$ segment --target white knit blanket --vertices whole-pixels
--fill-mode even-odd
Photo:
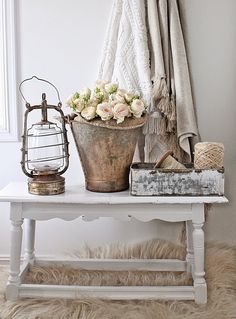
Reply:
[[[148,103],[150,103],[151,95],[151,86],[149,60],[149,50],[147,44],[147,32],[145,22],[145,8],[143,0],[114,0],[112,10],[108,27],[99,75],[99,79],[117,81],[120,87],[131,91],[132,92],[139,92]]]
[[[171,118],[177,121],[177,136],[179,145],[186,154],[190,155],[189,137],[191,137],[198,134],[193,106],[187,60],[182,32],[176,0],[114,0],[105,41],[99,73],[99,79],[118,82],[121,88],[141,94],[144,99],[149,104],[150,119],[145,132],[145,161],[155,161],[163,147],[162,146],[163,138],[160,138],[160,119],[167,121]],[[165,110],[169,111],[169,116],[165,117]],[[174,102],[176,105],[176,114],[174,114],[175,110]],[[173,105],[173,113],[170,105]]]

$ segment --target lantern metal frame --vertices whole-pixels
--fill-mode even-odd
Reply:
[[[25,102],[26,110],[24,114],[24,125],[22,137],[22,147],[21,149],[22,153],[21,166],[25,175],[29,177],[28,186],[29,193],[40,195],[54,195],[62,193],[65,191],[65,179],[61,175],[68,169],[69,163],[69,151],[68,146],[69,144],[67,136],[66,122],[64,114],[62,110],[62,106],[58,89],[49,81],[33,76],[30,78],[26,79],[20,83],[19,90],[21,95]],[[55,160],[62,159],[63,161],[62,165],[57,170],[39,171],[30,169],[29,165],[30,161],[28,157],[29,149],[33,149],[28,147],[28,139],[32,136],[28,133],[35,125],[48,125],[55,125],[60,131],[52,134],[45,134],[44,137],[51,135],[61,134],[62,143],[57,144],[34,147],[36,149],[50,147],[61,146],[63,153],[59,158],[51,158],[50,160]],[[44,92],[42,95],[42,101],[40,105],[35,105],[31,106],[24,96],[21,89],[23,83],[35,79],[48,83],[55,88],[59,103],[56,105],[47,104],[46,95]],[[28,115],[35,110],[41,110],[42,118],[40,122],[33,124],[28,129]],[[61,124],[61,128],[55,123],[48,121],[48,110],[56,110],[60,115],[59,120]],[[40,157],[39,162],[45,162],[50,159]]]

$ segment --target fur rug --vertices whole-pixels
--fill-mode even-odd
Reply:
[[[0,268],[0,319],[7,319],[122,319],[236,319],[236,248],[210,242],[207,246],[206,269],[206,278],[208,285],[208,305],[197,305],[191,301],[113,301],[92,299],[74,300],[62,300],[54,299],[48,300],[26,299],[15,302],[5,301],[4,296],[5,285],[7,277],[7,271]],[[150,285],[174,283],[176,285],[183,285],[191,283],[191,279],[184,273],[174,273],[120,272],[109,272],[105,274],[101,271],[90,271],[70,269],[63,267],[42,267],[33,266],[26,278],[26,282],[55,284],[53,283],[70,284],[116,285],[126,284],[133,285]],[[118,244],[91,250],[87,248],[75,255],[86,258],[96,257],[101,258],[172,258],[185,259],[185,248],[165,241],[154,240],[134,245],[126,245]]]

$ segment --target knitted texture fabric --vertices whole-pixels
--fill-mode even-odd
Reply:
[[[99,74],[99,79],[110,80],[118,82],[120,87],[133,92],[139,92],[149,105],[151,100],[151,91],[152,87],[150,78],[149,55],[149,51],[147,43],[147,34],[145,18],[145,4],[143,0],[114,0],[106,37]]]
[[[148,105],[149,118],[143,132],[146,137],[139,144],[140,149],[145,149],[145,160],[155,162],[157,158],[164,149],[172,149],[176,157],[181,161],[185,154],[185,160],[191,160],[191,152],[189,138],[198,135],[196,120],[193,103],[185,45],[183,36],[177,1],[173,0],[114,0],[105,41],[99,73],[99,79],[118,82],[120,87],[141,95]]]

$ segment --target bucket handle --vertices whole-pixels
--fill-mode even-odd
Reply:
[[[71,123],[77,115],[75,114],[68,114],[64,116],[65,123],[71,125]]]

